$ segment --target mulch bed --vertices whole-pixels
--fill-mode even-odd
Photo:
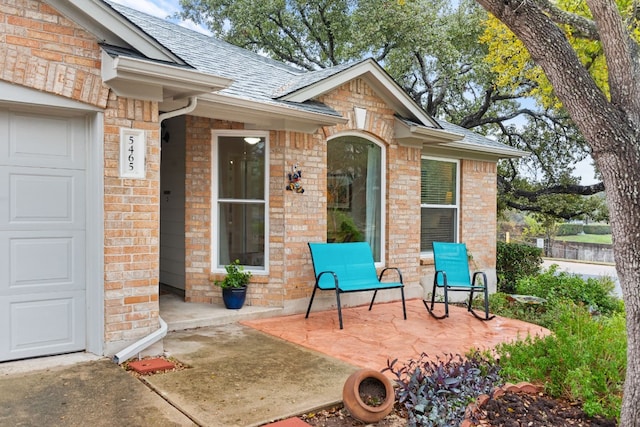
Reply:
[[[477,414],[479,421],[478,426],[489,427],[617,427],[616,419],[605,419],[601,417],[588,417],[578,405],[559,399],[554,399],[546,396],[541,393],[534,394],[508,392],[497,398],[488,400],[481,408]],[[339,407],[330,408],[303,415],[299,418],[314,427],[352,427],[361,426],[390,427],[407,426],[407,415],[403,408],[396,404],[393,412],[380,422],[373,424],[366,424],[351,417],[346,409]]]

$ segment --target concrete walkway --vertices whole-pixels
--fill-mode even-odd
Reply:
[[[43,426],[190,426],[258,426],[340,402],[344,383],[350,374],[362,367],[383,369],[388,358],[397,358],[401,361],[419,357],[422,352],[435,356],[442,352],[463,353],[472,347],[488,348],[499,342],[523,338],[530,333],[545,333],[541,328],[522,322],[501,318],[486,322],[477,320],[463,309],[451,307],[451,317],[443,320],[432,319],[419,300],[408,300],[407,304],[408,320],[402,320],[400,302],[376,304],[370,312],[366,306],[344,309],[344,330],[337,328],[337,311],[315,312],[307,319],[300,315],[246,321],[244,325],[237,323],[170,332],[164,340],[164,352],[190,367],[180,370],[137,378],[110,361],[81,354],[0,364],[0,425]]]

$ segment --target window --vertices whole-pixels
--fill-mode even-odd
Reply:
[[[265,135],[231,132],[215,134],[214,153],[213,190],[214,227],[212,231],[214,268],[218,269],[238,259],[242,265],[254,270],[265,270],[266,263],[265,238],[268,234],[267,225],[267,197],[268,167],[266,158],[267,146],[267,139]]]
[[[383,180],[384,151],[377,143],[357,136],[343,136],[328,141],[327,168],[327,242],[367,241],[371,246],[375,262],[381,262],[383,257],[382,231],[384,227],[383,205],[384,201]]]
[[[432,242],[436,241],[445,242],[456,242],[459,204],[458,197],[458,162],[450,160],[422,158],[421,165],[421,252],[433,252]]]

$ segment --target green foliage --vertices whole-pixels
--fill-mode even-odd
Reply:
[[[554,264],[548,269],[539,275],[521,278],[517,283],[516,290],[518,294],[538,296],[547,300],[547,304],[556,304],[567,299],[575,304],[583,305],[593,312],[609,315],[623,310],[620,299],[612,295],[615,285],[611,278],[589,278],[585,280],[579,275],[558,271],[558,266]]]
[[[397,359],[390,362],[383,371],[389,371],[396,377],[396,397],[399,403],[404,405],[408,412],[408,425],[429,427],[458,425],[463,421],[468,404],[475,400],[482,394],[488,394],[495,386],[500,385],[499,367],[493,359],[478,352],[473,352],[463,359],[460,355],[447,355],[443,358],[437,357],[434,362],[425,352],[416,360],[411,360],[405,364],[399,366]]]
[[[588,234],[601,235],[606,235],[611,234],[611,226],[606,224],[594,224],[590,225],[585,225],[584,228],[584,233]]]
[[[501,374],[505,380],[510,382],[527,381],[544,383],[546,392],[553,396],[581,402],[586,413],[590,415],[600,415],[613,418],[619,416],[626,366],[626,343],[625,322],[623,313],[617,313],[611,317],[593,317],[585,307],[565,302],[556,307],[556,318],[552,326],[553,334],[543,337],[528,338],[523,341],[499,345],[496,349],[499,355]]]
[[[508,293],[514,293],[516,283],[519,278],[539,273],[542,262],[542,249],[522,244],[498,242],[497,247],[496,271],[498,280],[498,291]]]
[[[240,265],[240,261],[237,259],[232,263],[224,267],[227,273],[223,280],[217,280],[214,282],[216,286],[223,288],[240,288],[248,285],[252,274],[248,271],[244,271],[244,266]]]
[[[558,225],[557,236],[562,236],[577,235],[583,232],[583,228],[584,228],[583,224],[569,223],[563,223]]]

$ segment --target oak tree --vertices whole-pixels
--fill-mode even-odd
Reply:
[[[640,426],[640,68],[639,45],[634,36],[638,26],[638,1],[625,2],[630,8],[623,14],[614,0],[588,0],[576,2],[587,6],[590,17],[559,11],[554,2],[547,0],[476,0],[511,30],[522,42],[532,59],[541,67],[563,105],[584,136],[603,179],[609,208],[616,267],[625,300],[627,333],[627,368],[620,422],[624,426]],[[608,92],[601,87],[591,74],[570,42],[567,33],[567,28],[587,32],[600,43],[606,63]]]

